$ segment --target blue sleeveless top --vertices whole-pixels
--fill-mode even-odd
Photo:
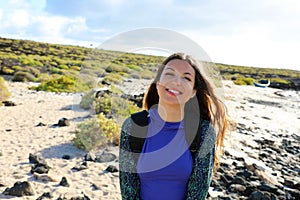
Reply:
[[[142,200],[158,200],[163,199],[182,200],[186,198],[187,192],[187,186],[189,178],[192,172],[192,163],[193,163],[191,154],[185,138],[184,123],[183,121],[179,122],[166,122],[160,117],[156,108],[149,110],[149,116],[148,118],[149,122],[147,138],[145,140],[143,148],[137,163],[137,170],[140,180],[141,185],[140,196]]]

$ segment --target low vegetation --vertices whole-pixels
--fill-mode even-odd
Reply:
[[[89,109],[96,114],[94,118],[81,123],[77,126],[77,130],[75,134],[74,144],[78,147],[87,150],[93,150],[104,145],[108,143],[113,143],[117,145],[119,144],[119,135],[122,122],[129,116],[133,113],[142,110],[132,102],[124,98],[120,97],[120,92],[113,84],[109,90],[98,90],[100,91],[90,90],[84,94],[80,103],[80,107],[85,109]]]
[[[76,46],[61,45],[44,43],[24,40],[17,40],[0,38],[0,75],[8,75],[12,77],[12,81],[28,81],[39,82],[40,84],[32,89],[40,91],[59,92],[84,92],[80,105],[81,108],[93,110],[95,114],[94,118],[90,119],[78,124],[75,132],[74,145],[80,148],[88,151],[102,147],[108,143],[118,144],[120,126],[126,117],[132,113],[141,110],[134,103],[121,97],[121,93],[114,84],[121,84],[124,77],[138,79],[153,79],[158,65],[163,61],[164,57],[121,52],[87,48]],[[270,79],[275,85],[289,89],[295,86],[294,81],[300,79],[300,71],[283,69],[260,68],[240,66],[228,65],[217,63],[212,63],[220,73],[220,75],[223,79],[234,80],[234,83],[240,85],[253,85],[254,81],[258,81],[262,79]],[[10,95],[5,85],[3,78],[0,78],[0,102],[8,99]],[[104,91],[102,93],[94,90],[100,87]],[[100,78],[106,85],[99,83]],[[103,86],[110,88],[108,89],[103,89]]]
[[[81,149],[89,151],[104,147],[105,146],[109,143],[114,143],[118,144],[118,141],[120,129],[118,125],[116,123],[114,119],[110,119],[106,118],[102,113],[93,118],[85,121],[77,125],[77,128],[75,132],[75,137],[73,140],[75,146]]]
[[[11,95],[6,86],[5,81],[1,76],[0,78],[0,106],[2,105],[2,101],[4,101],[8,100],[8,99],[10,96]]]

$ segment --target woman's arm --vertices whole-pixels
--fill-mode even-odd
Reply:
[[[193,165],[193,171],[190,178],[188,185],[188,189],[187,200],[205,200],[207,196],[208,190],[210,185],[214,162],[214,156],[216,139],[216,135],[214,129],[211,124],[211,123],[207,121],[203,121],[201,125],[202,127],[202,131],[201,136],[203,141],[195,157]]]
[[[133,154],[131,152],[130,146],[129,144],[131,124],[131,119],[129,118],[124,121],[124,122],[122,126],[120,140],[119,161],[119,179],[120,183],[121,195],[123,200],[137,200],[141,198],[139,198],[140,188],[140,183],[138,175],[136,172],[136,164],[133,158]]]

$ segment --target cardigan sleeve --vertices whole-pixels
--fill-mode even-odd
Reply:
[[[215,145],[216,141],[216,136],[215,131],[212,125],[209,121],[203,121],[201,124],[202,128],[201,135],[201,143],[200,147],[197,152],[195,158],[193,165],[193,170],[190,178],[188,183],[188,187],[187,200],[205,200],[207,196],[211,180],[214,162]]]
[[[140,199],[139,194],[140,196],[140,181],[138,175],[136,171],[136,164],[134,160],[133,155],[130,148],[129,142],[131,126],[131,119],[129,118],[124,121],[124,122],[121,129],[120,139],[119,160],[119,180],[121,192],[122,200],[138,200]]]

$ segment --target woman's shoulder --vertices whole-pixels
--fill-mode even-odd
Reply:
[[[144,110],[137,112],[133,113],[128,117],[125,119],[122,125],[122,130],[127,130],[131,127],[133,123],[137,125],[143,126],[147,125],[148,121],[147,119],[148,115],[148,112],[145,110]]]
[[[130,116],[128,117],[124,120],[122,124],[122,128],[120,128],[124,131],[129,129],[130,126],[131,128],[131,122],[132,124],[131,120],[132,121]]]

